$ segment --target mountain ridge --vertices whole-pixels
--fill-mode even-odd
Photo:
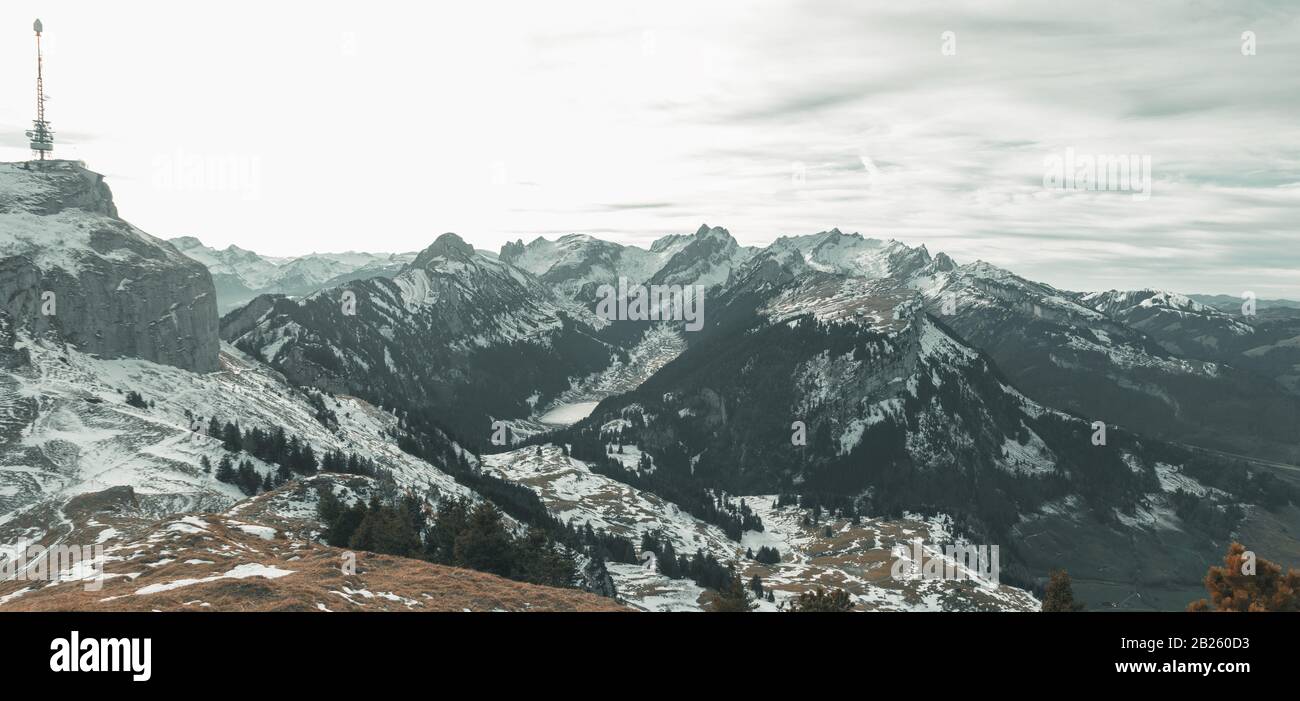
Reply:
[[[300,296],[365,277],[395,275],[405,264],[414,259],[416,253],[371,253],[351,251],[339,253],[310,253],[298,256],[280,257],[265,256],[232,244],[223,249],[210,248],[194,236],[180,236],[168,240],[182,253],[204,264],[212,274],[218,298],[218,311],[223,314],[247,303],[261,294],[280,294]]]

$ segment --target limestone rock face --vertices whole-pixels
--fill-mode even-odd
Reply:
[[[134,357],[200,372],[216,371],[219,345],[216,299],[211,275],[203,265],[180,254],[172,245],[144,233],[119,217],[104,177],[73,161],[48,161],[41,163],[0,163],[0,310],[11,318],[16,327],[37,335],[53,333],[84,351],[107,357]]]

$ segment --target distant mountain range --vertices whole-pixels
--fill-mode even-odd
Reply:
[[[394,279],[349,286],[306,300],[251,305],[222,326],[226,339],[299,381],[385,402],[417,390],[465,391],[456,401],[398,402],[401,409],[450,426],[462,442],[490,452],[493,421],[504,419],[523,429],[572,391],[554,379],[564,357],[588,363],[568,366],[567,383],[596,384],[603,364],[624,362],[651,324],[593,319],[595,289],[623,278],[647,284],[701,284],[708,288],[706,330],[696,335],[677,328],[684,349],[625,393],[590,392],[578,397],[596,408],[589,419],[557,435],[560,441],[588,447],[584,460],[601,455],[590,446],[630,443],[660,469],[641,486],[663,492],[710,487],[740,494],[807,491],[833,495],[870,494],[873,514],[939,510],[979,537],[1010,541],[1031,522],[1043,532],[1092,534],[1094,546],[1180,537],[1189,551],[1210,531],[1149,526],[1187,509],[1173,494],[1193,470],[1213,486],[1195,485],[1204,499],[1228,493],[1203,465],[1207,455],[1240,454],[1246,459],[1300,463],[1294,427],[1300,418],[1289,322],[1230,314],[1173,293],[1146,290],[1079,293],[1055,289],[980,261],[960,265],[942,253],[835,231],[780,239],[762,250],[739,246],[726,230],[705,225],[692,235],[665,237],[646,250],[577,235],[508,244],[495,260],[446,234],[420,258],[433,268],[409,267]],[[472,344],[430,352],[482,325],[446,315],[456,299],[507,324],[520,304],[472,301],[532,281],[548,311],[532,325],[543,330],[546,319],[565,318],[559,329],[603,344],[584,348],[558,336],[476,333]],[[441,280],[440,290],[470,279],[480,281],[439,304],[413,304],[406,278]],[[390,284],[393,290],[352,323],[339,314],[335,298],[350,288],[363,301]],[[1049,558],[1029,547],[1017,550],[1026,587]],[[1074,521],[1043,517],[1082,509],[1114,527],[1090,531]],[[803,420],[817,447],[790,451],[789,425]],[[1109,450],[1097,453],[1090,440],[1094,421],[1111,427]],[[1165,575],[1126,568],[1156,598]],[[337,369],[306,366],[286,350],[295,346]],[[504,264],[516,274],[481,279],[470,271]],[[1084,569],[1115,567],[1109,556],[1073,560]],[[1168,561],[1161,566],[1196,573],[1205,561]],[[406,325],[431,335],[420,341],[400,341]],[[380,389],[389,377],[415,385],[402,390]],[[546,364],[535,358],[567,347]]]
[[[1033,609],[1049,569],[1067,567],[1090,608],[1181,608],[1197,596],[1203,574],[1233,539],[1256,542],[1270,561],[1300,563],[1300,381],[1300,315],[1278,301],[1245,316],[1240,301],[1151,290],[1080,292],[1057,289],[981,261],[959,263],[943,253],[830,229],[747,248],[716,225],[662,237],[645,250],[582,235],[509,243],[494,255],[446,233],[415,254],[319,254],[279,260],[233,247],[218,252],[189,237],[162,242],[120,220],[101,177],[67,161],[0,166],[0,336],[0,542],[55,542],[84,533],[125,550],[181,532],[177,547],[201,548],[232,533],[276,533],[304,541],[339,540],[340,517],[321,506],[326,493],[372,517],[356,547],[472,567],[526,581],[557,581],[649,610],[712,609],[734,576],[767,583],[759,607],[772,610],[831,580],[861,609]],[[1001,583],[899,581],[889,570],[910,538],[1001,546]],[[290,583],[291,558],[282,546],[274,563],[241,569],[169,562],[139,587],[115,584],[114,594],[177,607],[192,599],[162,594],[179,581],[203,581],[203,595],[230,594],[214,582],[245,576]],[[631,286],[703,290],[699,331],[678,319],[610,318],[599,306],[600,289],[622,281]],[[427,521],[461,502],[499,507],[472,557],[438,548],[440,530],[478,520]],[[69,607],[81,601],[38,587],[0,582],[0,605]],[[376,578],[403,608],[423,602],[394,573],[433,578],[435,570],[413,566]],[[276,607],[316,608],[323,591],[267,586]],[[545,594],[522,587],[509,590],[507,607],[522,609]],[[541,560],[502,565],[524,551]],[[500,583],[465,579],[461,586],[492,588]],[[58,309],[44,310],[45,291],[54,291]],[[590,598],[562,599],[587,609]]]
[[[199,239],[187,236],[169,239],[170,243],[183,254],[205,265],[212,274],[220,313],[224,313],[241,306],[260,294],[279,294],[301,296],[360,278],[393,275],[414,258],[415,254],[376,254],[360,252],[314,254],[285,258],[264,256],[232,245],[220,250],[205,246]]]
[[[1214,295],[1192,294],[1187,296],[1194,301],[1227,312],[1232,312],[1240,309],[1244,298],[1227,295]],[[1300,301],[1285,299],[1257,299],[1259,309],[1279,308],[1300,309]]]

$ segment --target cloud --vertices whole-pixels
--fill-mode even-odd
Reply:
[[[309,249],[419,249],[432,231],[455,230],[481,249],[540,234],[581,232],[641,245],[663,234],[693,231],[700,220],[717,221],[747,245],[836,227],[946,251],[959,260],[983,259],[1072,290],[1120,286],[1300,297],[1300,122],[1300,6],[1283,0],[1073,4],[988,0],[887,3],[738,0],[702,4],[671,0],[628,10],[593,0],[554,8],[507,2],[467,8],[415,7],[393,0],[377,0],[362,13],[336,8],[313,14],[234,0],[229,20],[213,14],[203,31],[176,31],[182,17],[164,5],[108,9],[84,0],[46,23],[60,34],[50,80],[56,124],[102,135],[73,153],[100,170],[130,176],[113,182],[123,214],[154,234],[193,233],[207,241],[286,254]],[[179,149],[188,153],[260,156],[263,197],[249,202],[223,193],[174,193],[151,189],[153,155]],[[1137,202],[1127,193],[1044,190],[1045,158],[1075,153],[1151,156],[1152,197]],[[27,86],[28,48],[0,42],[2,85]],[[29,106],[3,101],[0,122],[22,124]],[[1256,32],[1256,55],[1241,55],[1244,31]],[[6,136],[0,150],[20,158],[25,144]],[[956,34],[956,55],[941,53],[941,34]],[[239,20],[241,9],[262,13],[256,27]],[[355,37],[354,51],[339,52],[343,32]]]

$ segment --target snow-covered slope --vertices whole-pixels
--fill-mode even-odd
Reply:
[[[1300,401],[1271,379],[1242,369],[1238,363],[1217,362],[1194,347],[1252,336],[1240,323],[1176,295],[1163,293],[1082,295],[1027,280],[1001,268],[979,261],[909,281],[925,298],[925,308],[975,346],[990,354],[1018,388],[1042,403],[1117,424],[1154,437],[1259,457],[1291,459],[1295,423],[1300,420]]]
[[[911,549],[915,537],[932,544],[952,542],[941,520],[869,519],[852,524],[847,518],[831,518],[815,526],[802,522],[808,511],[793,506],[777,507],[774,495],[745,498],[761,517],[765,530],[746,532],[740,542],[729,539],[718,527],[703,522],[660,497],[596,473],[586,463],[566,456],[558,446],[548,445],[483,457],[484,471],[532,488],[558,519],[627,537],[635,542],[652,533],[671,541],[676,552],[690,556],[698,550],[714,556],[719,562],[734,563],[744,582],[757,575],[774,594],[774,602],[761,601],[759,610],[774,610],[802,593],[831,585],[847,590],[860,610],[1036,610],[1039,604],[1029,593],[1007,586],[983,588],[968,582],[896,579],[891,574],[898,548]],[[649,565],[608,564],[622,598],[635,607],[652,611],[700,610],[708,605],[705,590],[686,579],[670,579]],[[782,554],[779,563],[765,564],[748,557],[747,550],[756,551],[765,546],[775,548]],[[834,532],[825,537],[827,526]]]
[[[540,237],[525,246],[521,241],[503,246],[500,259],[535,275],[542,283],[552,286],[558,294],[568,299],[583,300],[590,299],[599,285],[617,283],[620,276],[637,283],[644,281],[662,262],[661,256],[639,248],[605,241],[586,235],[571,234],[552,241]]]
[[[651,284],[670,285],[701,285],[707,288],[725,284],[729,279],[733,270],[737,269],[754,255],[755,249],[740,246],[726,229],[705,224],[646,281]],[[660,248],[666,252],[680,243],[682,239],[672,239],[670,243]]]
[[[1252,346],[1256,329],[1245,321],[1176,293],[1152,290],[1122,291],[1113,290],[1105,292],[1090,293],[1079,296],[1081,302],[1151,336],[1169,352],[1190,357],[1216,360],[1231,356],[1234,350]]]
[[[928,272],[940,272],[952,269],[955,265],[947,256],[941,253],[932,258],[924,246],[911,248],[897,241],[883,241],[863,237],[859,234],[845,234],[836,229],[830,231],[802,236],[782,237],[773,242],[764,252],[780,256],[787,252],[795,253],[797,258],[813,270],[872,278],[893,278],[899,280],[908,280]]]
[[[201,374],[139,360],[104,360],[73,349],[11,335],[4,372],[0,373],[0,536],[28,536],[60,527],[59,508],[72,496],[123,486],[134,488],[143,513],[157,517],[172,513],[223,509],[244,498],[236,487],[220,482],[199,467],[204,456],[214,465],[226,454],[220,443],[204,434],[209,418],[239,423],[244,429],[278,427],[312,445],[319,456],[331,450],[368,456],[401,487],[410,488],[435,503],[445,496],[477,497],[437,467],[401,452],[389,434],[398,419],[356,398],[319,395],[313,402],[304,392],[287,384],[283,377],[227,345],[222,351],[220,372]],[[138,391],[150,406],[140,409],[125,403],[124,392]],[[317,418],[322,407],[337,416],[337,427],[326,426]],[[270,474],[274,467],[248,457],[260,474]]]

